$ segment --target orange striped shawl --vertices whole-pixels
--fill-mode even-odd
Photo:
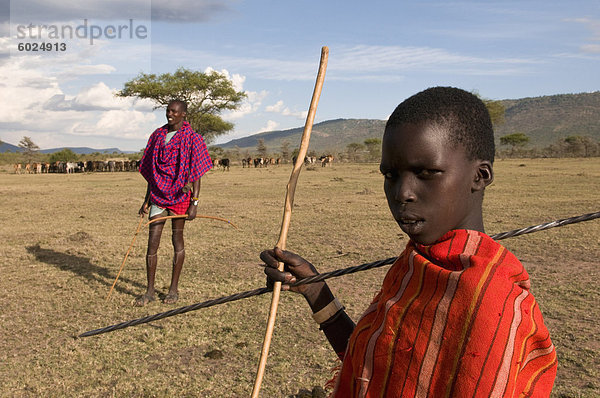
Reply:
[[[333,397],[510,397],[524,396],[545,397],[550,395],[556,373],[557,363],[555,350],[535,299],[529,291],[530,284],[528,274],[513,254],[486,235],[477,231],[455,230],[448,233],[434,245],[425,246],[409,242],[405,250],[387,273],[382,288],[357,325],[350,339],[336,383]]]

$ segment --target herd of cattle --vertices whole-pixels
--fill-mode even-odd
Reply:
[[[38,163],[14,164],[14,172],[17,174],[25,173],[29,174],[52,173],[67,173],[67,174],[79,172],[106,172],[129,171],[137,171],[139,167],[139,160],[108,160],[106,161],[66,162],[60,161],[49,163]]]
[[[59,161],[51,163],[38,163],[14,164],[14,174],[68,173],[91,172],[108,172],[137,171],[139,168],[139,160],[105,160],[107,161],[65,162]],[[242,168],[248,168],[252,167],[257,168],[267,167],[270,165],[278,165],[282,162],[280,158],[253,158],[249,157],[242,159]],[[333,156],[327,155],[319,158],[309,156],[305,156],[304,163],[308,165],[316,164],[318,160],[323,168],[333,162]],[[213,159],[213,165],[215,169],[222,168],[223,172],[230,169],[230,161],[227,157],[222,159]],[[296,158],[292,160],[295,162]]]
[[[251,166],[258,167],[267,167],[270,165],[278,165],[282,162],[280,158],[253,158],[250,157],[242,159],[242,168],[250,168]],[[322,167],[329,165],[333,162],[333,155],[325,155],[318,158],[318,160]],[[317,164],[317,158],[313,156],[306,156],[304,159],[304,163],[308,165]],[[293,159],[293,163],[295,163],[297,159],[295,156]],[[228,164],[229,160],[228,159],[224,159]]]

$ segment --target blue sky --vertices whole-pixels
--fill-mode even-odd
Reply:
[[[26,135],[42,148],[63,146],[116,147],[126,151],[143,149],[150,133],[165,122],[162,110],[154,111],[150,102],[114,97],[113,93],[140,72],[157,73],[172,72],[180,66],[199,71],[215,70],[226,74],[238,88],[248,92],[248,98],[238,111],[222,115],[235,124],[235,129],[215,143],[270,130],[302,127],[314,85],[321,47],[327,45],[330,50],[328,70],[315,122],[338,118],[386,118],[400,101],[421,90],[434,85],[449,85],[479,92],[484,98],[503,99],[600,90],[600,2],[596,1],[312,1],[181,0],[161,3],[144,0],[123,1],[21,0],[3,1],[0,46],[0,114],[0,140],[15,144]],[[146,33],[128,40],[100,37],[90,44],[90,37],[43,40],[19,36],[18,26],[80,26],[85,22],[103,29],[126,24],[130,19]],[[32,40],[67,44],[67,51],[19,52],[18,45]]]

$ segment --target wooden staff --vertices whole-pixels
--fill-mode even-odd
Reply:
[[[325,76],[329,51],[328,47],[324,46],[321,51],[321,55],[319,68],[314,90],[302,137],[301,144],[298,155],[287,186],[283,217],[279,239],[276,246],[283,250],[285,249],[287,237],[291,216],[296,185],[308,148],[313,123]],[[259,393],[263,377],[275,322],[281,287],[281,281],[274,282],[272,298],[269,316],[260,359],[254,386],[251,397],[257,398]],[[284,271],[284,264],[279,262],[278,267],[280,271]]]
[[[108,300],[118,280],[118,279],[130,252],[133,246],[137,236],[140,230],[144,215],[142,214],[141,213],[139,223],[128,250],[127,251],[120,268],[118,273],[105,300],[105,301]]]

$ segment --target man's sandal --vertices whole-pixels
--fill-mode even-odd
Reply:
[[[178,300],[178,293],[172,293],[170,292],[164,297],[163,302],[165,304],[175,304]]]
[[[151,302],[155,300],[155,296],[154,295],[150,295],[146,293],[146,294],[139,296],[135,299],[134,306],[141,307],[142,307]]]

